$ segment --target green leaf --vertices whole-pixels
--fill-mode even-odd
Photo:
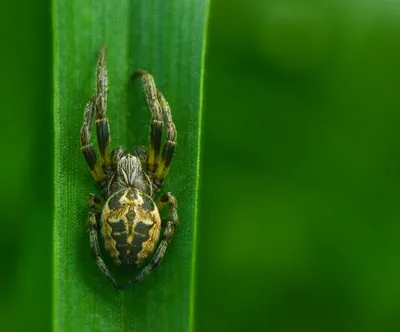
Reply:
[[[198,181],[204,41],[207,6],[206,0],[174,0],[119,1],[53,0],[54,53],[55,186],[54,271],[54,329],[60,331],[185,331],[193,327],[193,304],[197,190]],[[128,83],[130,74],[137,69],[145,69],[153,74],[157,85],[171,105],[172,115],[178,131],[178,144],[172,166],[162,191],[172,191],[178,199],[180,223],[165,258],[157,269],[147,279],[124,292],[117,292],[97,267],[90,254],[87,226],[87,199],[90,192],[98,192],[80,150],[79,135],[83,119],[84,106],[95,90],[95,74],[98,52],[103,44],[108,45],[107,58],[110,89],[107,114],[110,122],[112,147],[123,145],[130,149],[135,145],[148,145],[148,133],[150,113],[143,99],[141,85]],[[114,266],[111,271],[120,279],[123,274]]]

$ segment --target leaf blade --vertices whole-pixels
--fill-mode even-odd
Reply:
[[[192,317],[190,313],[192,288],[193,254],[199,145],[200,102],[203,38],[206,7],[206,2],[201,0],[165,2],[161,1],[137,2],[119,1],[118,5],[102,0],[94,7],[90,1],[69,1],[55,0],[53,9],[55,38],[54,60],[55,100],[55,191],[54,314],[54,330],[90,330],[103,331],[126,330],[133,331],[188,330]],[[79,149],[79,132],[82,121],[84,105],[94,90],[96,57],[100,48],[105,42],[108,46],[108,63],[110,87],[108,110],[112,136],[112,147],[123,144],[131,148],[135,144],[147,145],[149,112],[144,105],[132,108],[131,86],[127,84],[130,73],[139,68],[147,69],[155,76],[157,84],[171,105],[173,117],[178,130],[178,148],[163,191],[171,190],[178,198],[181,223],[164,260],[158,269],[147,280],[125,293],[116,292],[97,268],[90,256],[87,233],[85,232],[87,194],[96,190]]]

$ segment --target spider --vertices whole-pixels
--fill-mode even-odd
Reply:
[[[169,106],[162,93],[157,89],[152,75],[142,70],[136,71],[131,79],[142,78],[145,93],[152,116],[150,128],[150,144],[149,151],[144,147],[135,147],[130,153],[121,145],[110,152],[110,130],[106,112],[108,83],[106,61],[106,49],[104,45],[99,54],[97,68],[97,91],[90,99],[85,108],[84,119],[80,137],[82,151],[91,173],[101,190],[101,196],[90,193],[88,201],[88,224],[91,253],[99,268],[117,289],[124,289],[148,276],[153,269],[157,267],[164,256],[178,222],[177,203],[175,196],[170,191],[154,201],[154,197],[159,191],[168,172],[176,145],[176,132]],[[105,248],[117,265],[132,270],[143,266],[145,262],[149,262],[137,275],[124,286],[118,284],[102,259],[98,238],[98,231],[101,232]],[[95,113],[99,160],[90,139],[92,123]],[[161,220],[159,213],[167,204],[169,208],[168,220]],[[161,152],[163,126],[165,129],[167,138]],[[160,241],[160,233],[164,230]]]

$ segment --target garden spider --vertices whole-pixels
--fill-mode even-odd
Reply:
[[[132,79],[141,77],[152,117],[150,129],[150,144],[149,153],[145,147],[135,147],[131,153],[121,146],[110,152],[110,130],[106,114],[108,81],[105,55],[107,50],[104,45],[99,54],[97,69],[97,91],[90,99],[85,109],[83,126],[81,130],[81,149],[94,179],[100,187],[102,196],[91,194],[88,201],[88,226],[90,234],[90,246],[92,255],[100,269],[117,289],[124,289],[146,277],[160,262],[164,256],[178,222],[176,197],[171,193],[165,193],[154,203],[153,198],[160,189],[168,172],[176,145],[176,131],[168,104],[161,92],[157,90],[153,77],[145,71],[138,71],[133,74]],[[116,264],[122,267],[135,268],[140,267],[151,257],[148,265],[143,268],[139,274],[123,286],[119,285],[109,271],[100,254],[98,235],[100,229],[104,242],[104,246]],[[98,160],[90,138],[94,114],[96,114],[96,127],[99,155]],[[159,211],[167,205],[169,206],[169,218],[161,221]],[[165,127],[167,139],[161,151],[163,127]],[[160,243],[159,239],[163,226],[164,230]]]

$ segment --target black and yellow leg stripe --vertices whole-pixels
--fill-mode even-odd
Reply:
[[[95,108],[95,101],[93,96],[89,101],[85,108],[84,118],[84,122],[81,131],[80,139],[81,141],[81,149],[89,168],[92,175],[96,182],[100,184],[105,180],[105,176],[102,168],[97,159],[95,151],[90,141],[91,125],[93,120]]]
[[[99,55],[97,71],[97,89],[95,95],[91,97],[85,109],[83,126],[81,130],[81,148],[92,175],[96,182],[103,185],[105,177],[103,166],[110,167],[112,163],[110,149],[110,130],[108,120],[106,116],[107,98],[107,91],[108,85],[107,70],[105,58],[106,47],[103,47]],[[93,122],[95,112],[96,114],[96,127],[98,146],[100,161],[98,161],[94,148],[90,141],[92,124]]]
[[[147,101],[149,107],[152,114],[150,129],[150,144],[147,169],[153,174],[156,172],[158,165],[158,160],[161,148],[162,135],[163,121],[162,111],[158,97],[158,93],[153,76],[147,72],[143,70],[137,70],[132,76],[132,80],[140,77],[142,78],[143,86]]]
[[[106,46],[104,46],[100,52],[98,61],[97,72],[97,80],[96,103],[96,127],[99,150],[100,157],[100,161],[102,165],[111,166],[111,157],[109,144],[110,142],[110,131],[109,124],[108,120],[106,116],[107,102],[108,78],[105,55],[106,53]]]
[[[111,281],[115,288],[121,289],[120,285],[116,281],[109,271],[100,254],[100,250],[98,238],[98,233],[100,226],[99,219],[101,214],[100,212],[104,203],[100,197],[96,195],[92,194],[89,197],[88,205],[89,209],[88,220],[88,228],[90,235],[90,245],[92,256],[99,268],[107,278]]]
[[[147,168],[149,172],[153,177],[154,185],[154,189],[156,193],[164,181],[167,174],[175,151],[177,134],[175,126],[173,122],[169,105],[162,93],[157,90],[153,76],[143,70],[139,70],[132,75],[133,79],[140,77],[142,78],[144,89],[148,104],[152,114],[152,118],[150,128],[150,145]],[[163,125],[165,128],[167,140],[161,152],[162,133]]]
[[[164,124],[167,138],[166,142],[164,145],[163,150],[161,156],[159,156],[158,167],[154,177],[154,182],[160,187],[163,183],[168,173],[173,156],[175,151],[177,139],[177,134],[175,126],[173,122],[169,105],[162,93],[158,92],[158,99],[160,103],[162,111]]]

